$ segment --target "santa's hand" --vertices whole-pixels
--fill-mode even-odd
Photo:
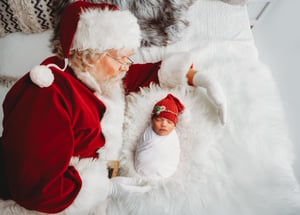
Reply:
[[[150,191],[151,187],[148,185],[147,185],[140,179],[128,177],[124,177],[118,176],[120,177],[115,177],[110,180],[111,182],[110,192],[110,196],[117,198],[127,197],[128,196],[134,194],[142,194],[147,192]]]
[[[226,123],[227,117],[227,104],[225,96],[221,87],[219,83],[215,80],[198,72],[194,75],[193,80],[193,85],[206,88],[208,97],[210,101],[214,104],[217,109],[218,115],[220,120],[223,125]]]

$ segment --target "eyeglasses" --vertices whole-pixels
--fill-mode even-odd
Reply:
[[[126,66],[130,66],[135,62],[133,60],[128,57],[126,57],[126,62],[124,62],[119,59],[114,57],[107,53],[105,54],[122,65],[122,67]]]

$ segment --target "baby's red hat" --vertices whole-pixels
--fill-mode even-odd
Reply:
[[[184,111],[184,106],[177,97],[173,96],[172,94],[168,94],[166,97],[156,103],[153,108],[152,113],[152,118],[155,117],[162,117],[170,120],[176,124],[177,120],[178,113],[182,113],[183,109]]]

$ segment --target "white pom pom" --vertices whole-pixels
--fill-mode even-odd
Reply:
[[[48,87],[52,84],[54,80],[54,76],[52,72],[47,66],[41,65],[37,65],[30,71],[29,75],[33,83],[34,83],[40,87],[42,88],[44,87]]]

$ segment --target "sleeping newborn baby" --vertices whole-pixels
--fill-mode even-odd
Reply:
[[[156,103],[153,109],[151,117],[151,124],[144,132],[136,148],[135,157],[135,169],[139,175],[155,179],[168,177],[174,174],[177,168],[180,158],[180,148],[179,139],[177,135],[175,127],[176,125],[178,113],[182,112],[184,108],[179,99],[170,94],[168,94],[165,98]]]

